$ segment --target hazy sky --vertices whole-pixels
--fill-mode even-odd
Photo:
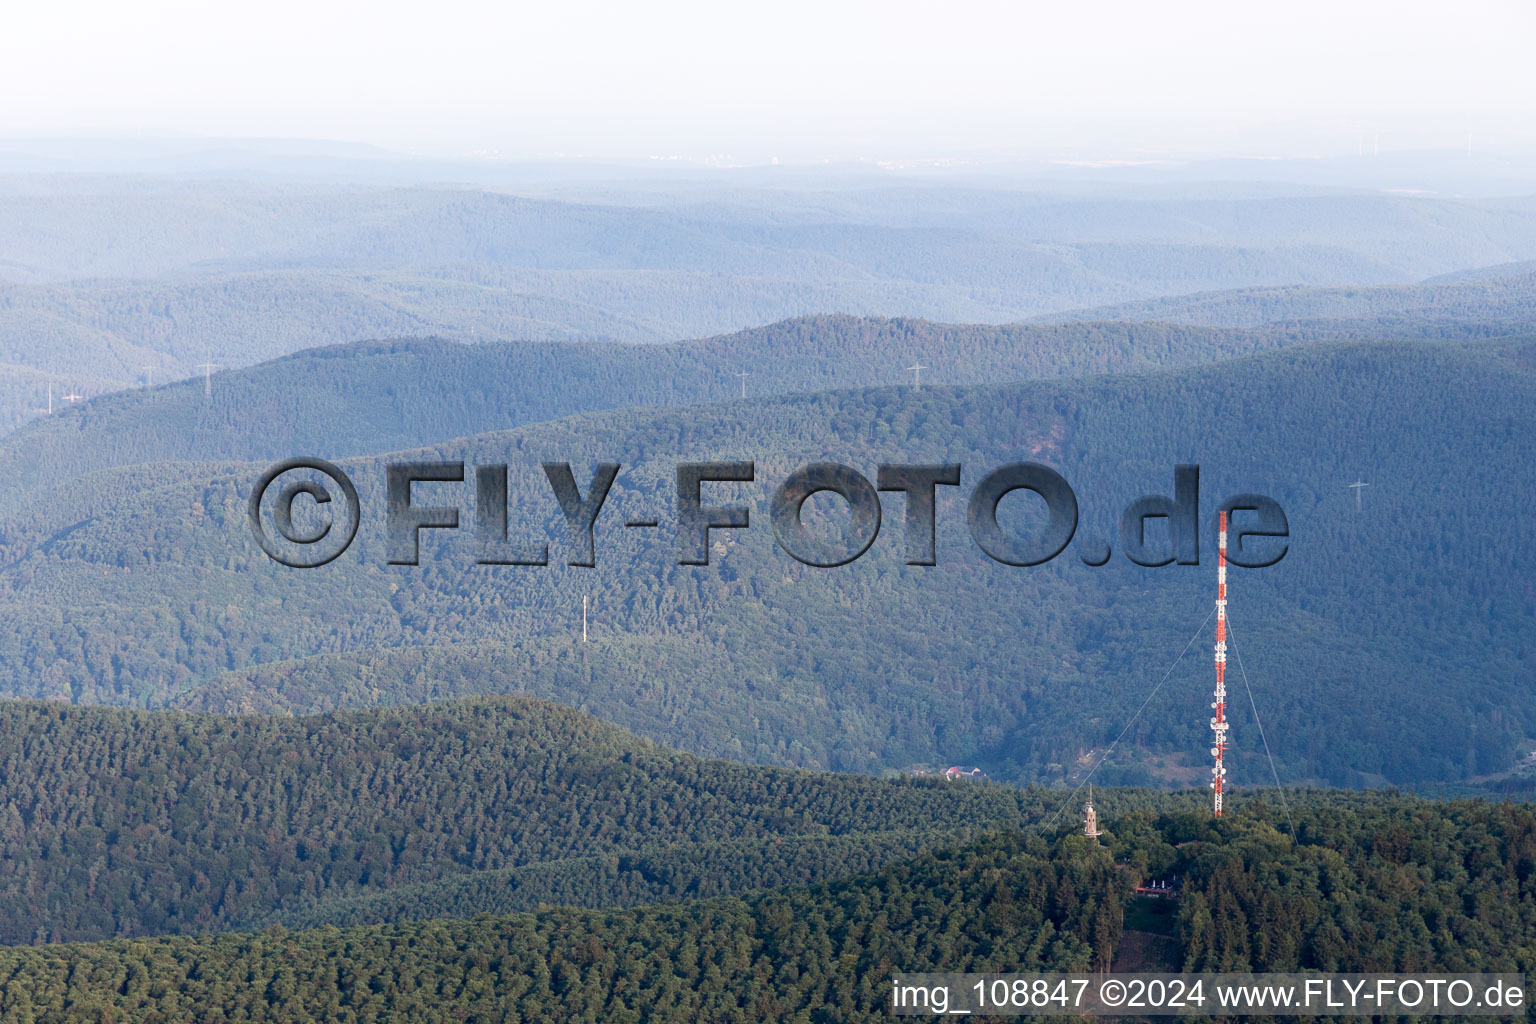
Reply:
[[[1265,4],[1222,2],[814,2],[484,3],[473,0],[270,0],[257,4],[143,0],[52,0],[7,3],[0,55],[0,136],[241,136],[339,139],[440,154],[728,157],[747,162],[855,156],[886,158],[1047,153],[1096,157],[1160,155],[1318,155],[1370,148],[1463,147],[1536,143],[1536,5],[1526,0],[1463,0],[1459,3],[1294,0]]]

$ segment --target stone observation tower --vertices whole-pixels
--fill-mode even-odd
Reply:
[[[1090,785],[1088,801],[1084,805],[1084,830],[1083,834],[1097,842],[1098,838],[1102,835],[1102,831],[1098,828],[1096,813],[1092,803],[1092,793]]]

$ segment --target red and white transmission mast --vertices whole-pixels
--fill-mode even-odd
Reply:
[[[1226,619],[1227,589],[1227,512],[1222,510],[1219,514],[1218,554],[1218,591],[1215,608],[1216,618],[1216,629],[1214,649],[1214,661],[1216,678],[1213,703],[1214,715],[1210,720],[1215,742],[1211,750],[1214,761],[1212,772],[1213,806],[1214,818],[1222,817],[1225,770],[1224,754],[1227,744],[1228,723],[1225,716]]]

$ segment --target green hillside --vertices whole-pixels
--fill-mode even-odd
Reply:
[[[1042,819],[1049,796],[1042,791],[924,780],[890,781],[752,767],[679,755],[567,708],[525,699],[497,699],[306,718],[204,716],[15,702],[0,704],[0,939],[14,943],[215,930],[321,901],[461,876],[483,890],[488,874],[554,862],[523,877],[563,902],[636,903],[626,871],[572,878],[581,857],[645,859],[677,874],[700,871],[716,844],[734,844],[736,863],[701,883],[721,893],[840,876],[940,842],[935,833],[1022,826]],[[819,838],[833,846],[778,848],[778,841]],[[687,893],[656,881],[650,898]],[[660,843],[678,845],[670,854],[634,852]]]
[[[1078,539],[1115,541],[1117,514],[1138,494],[1170,492],[1176,462],[1201,462],[1205,516],[1223,496],[1254,490],[1274,495],[1290,516],[1290,553],[1274,568],[1234,572],[1233,632],[1285,779],[1360,784],[1454,782],[1508,769],[1536,724],[1529,679],[1536,633],[1530,554],[1493,527],[1519,522],[1536,490],[1528,443],[1536,396],[1529,343],[1311,345],[1190,370],[988,386],[863,389],[665,409],[595,413],[442,444],[417,456],[511,463],[512,540],[548,536],[553,563],[546,568],[476,566],[472,531],[428,534],[420,567],[387,566],[377,510],[345,557],[318,571],[275,566],[251,541],[244,507],[259,466],[161,465],[141,481],[126,471],[81,479],[41,508],[5,521],[11,561],[0,573],[0,658],[16,695],[156,706],[298,711],[489,692],[525,692],[575,705],[696,754],[866,772],[918,762],[979,763],[996,777],[1048,781],[1075,777],[1082,758],[1111,741],[1211,610],[1212,568],[1082,565],[1075,547],[1051,564],[1026,570],[986,561],[964,532],[963,496],[988,468],[1024,458],[1044,459],[1071,480],[1083,507]],[[941,497],[938,567],[903,565],[899,496],[887,499],[887,528],[869,555],[835,571],[795,564],[774,546],[766,502],[793,467],[828,457],[872,473],[880,461],[962,462],[967,486]],[[1198,781],[1210,680],[1207,636],[1183,662],[1106,771],[1118,781]],[[720,533],[710,567],[679,566],[671,526],[677,461],[710,458],[756,459],[757,482],[717,491],[753,505],[753,529]],[[566,567],[565,531],[538,462],[571,459],[583,487],[594,461],[624,463],[598,531],[598,568]],[[1235,770],[1250,781],[1267,776],[1241,690],[1236,695]],[[381,457],[348,461],[367,511],[383,509]],[[590,597],[593,641],[576,645],[582,594]],[[1030,529],[1029,509],[1005,507],[1009,528]],[[660,530],[624,530],[623,521],[655,515]],[[1360,514],[1348,483],[1370,480]],[[437,487],[470,509],[470,488]]]
[[[141,1019],[313,1021],[597,1020],[724,1021],[815,1019],[798,1013],[855,1021],[887,1016],[879,1001],[891,971],[944,964],[955,970],[1087,970],[1118,938],[1119,881],[1106,851],[1082,849],[1053,859],[1044,843],[1005,839],[890,867],[847,884],[791,890],[746,900],[720,899],[621,911],[567,911],[355,929],[314,931],[0,950],[0,1011],[18,1022],[51,1021],[70,1015],[127,1013]]]
[[[739,398],[744,370],[749,397],[901,383],[911,379],[910,364],[924,363],[929,383],[971,384],[1196,365],[1312,340],[1314,336],[1146,324],[1090,324],[1003,327],[941,324],[920,320],[826,316],[796,319],[716,338],[662,345],[514,343],[465,344],[427,339],[372,342],[307,351],[253,368],[216,374],[211,400],[202,379],[102,396],[74,409],[57,402],[55,415],[0,440],[0,464],[16,486],[0,497],[0,509],[53,505],[52,489],[99,469],[148,462],[277,459],[299,452],[325,451],[333,457],[402,449],[593,411],[638,406],[678,406]]]
[[[22,948],[0,950],[0,1009],[21,1023],[122,1015],[144,1020],[371,1021],[548,1020],[641,1021],[884,1020],[891,977],[918,971],[1007,972],[1104,970],[1113,962],[1132,915],[1131,889],[1145,879],[1178,876],[1183,886],[1173,912],[1180,966],[1188,970],[1263,970],[1530,972],[1536,965],[1536,815],[1529,806],[1425,802],[1393,797],[1303,794],[1286,813],[1254,800],[1215,824],[1202,814],[1171,808],[1110,815],[1102,846],[1061,830],[1039,834],[1001,834],[895,863],[852,878],[760,894],[610,911],[543,909],[536,913],[377,926]],[[1283,821],[1295,817],[1295,839]]]
[[[235,922],[234,930],[251,930],[275,924],[291,929],[385,923],[531,911],[547,906],[624,907],[684,899],[706,899],[770,888],[808,884],[877,869],[928,850],[961,845],[971,830],[953,827],[947,831],[918,829],[782,836],[692,844],[650,845],[641,849],[552,860],[512,869],[454,874],[435,881],[404,885],[352,896],[321,896],[291,908]]]

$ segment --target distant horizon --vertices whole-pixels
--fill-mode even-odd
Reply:
[[[931,156],[878,152],[862,155],[742,158],[733,155],[533,153],[414,151],[357,140],[295,137],[58,135],[51,137],[0,137],[0,175],[63,174],[152,176],[207,175],[402,185],[454,184],[497,188],[619,185],[835,188],[876,184],[947,184],[978,188],[1027,189],[1200,187],[1242,186],[1267,189],[1336,190],[1489,198],[1536,195],[1536,146],[1395,149],[1384,147],[1354,154],[1258,155],[1237,150],[1185,156],[1105,151],[973,152]]]
[[[401,145],[361,137],[269,134],[60,132],[51,134],[0,133],[0,154],[27,154],[60,158],[72,154],[82,159],[127,159],[134,155],[187,155],[230,147],[291,155],[511,164],[565,163],[644,167],[670,164],[701,169],[751,169],[779,166],[809,168],[852,164],[893,168],[1077,166],[1093,170],[1144,167],[1175,168],[1214,163],[1300,163],[1354,160],[1363,162],[1430,157],[1536,161],[1536,140],[1404,145],[1379,132],[1349,135],[1351,142],[1271,151],[1260,146],[1214,142],[1197,147],[1170,145],[1162,147],[1106,142],[1055,145],[940,148],[900,144],[814,148],[786,146],[780,155],[758,145],[739,154],[702,148],[636,147],[628,150],[526,149],[451,144]]]

